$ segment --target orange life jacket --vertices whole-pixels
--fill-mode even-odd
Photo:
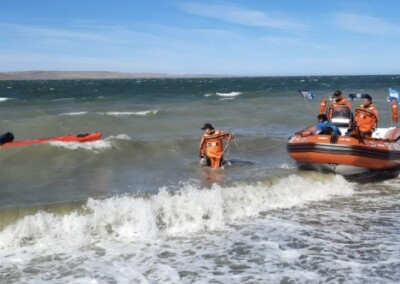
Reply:
[[[358,127],[361,132],[371,132],[375,130],[377,128],[378,124],[379,115],[377,110],[373,104],[372,104],[367,107],[365,107],[362,105],[356,109],[355,113],[355,117],[354,119],[356,122]]]
[[[319,113],[321,114],[325,114],[327,105],[327,99],[325,98],[324,97],[321,101]]]
[[[332,119],[332,115],[335,108],[345,106],[351,111],[351,103],[346,99],[342,96],[339,96],[338,98],[332,101],[328,110],[327,115],[328,119],[330,120]]]
[[[202,138],[201,139],[199,148],[201,157],[205,155],[208,157],[213,158],[218,158],[222,157],[223,153],[223,139],[228,139],[230,136],[230,134],[227,134],[222,131],[218,130],[216,130],[211,134],[203,134]]]
[[[397,123],[398,121],[398,113],[397,100],[392,100],[391,104],[392,120],[393,123]]]

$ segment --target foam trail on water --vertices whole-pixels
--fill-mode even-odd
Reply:
[[[228,93],[216,93],[217,96],[226,97],[234,97],[238,96],[242,94],[241,92],[232,92]]]
[[[111,112],[99,113],[97,114],[112,116],[117,116],[115,117],[124,116],[144,116],[149,115],[156,114],[160,111],[156,109],[154,110],[149,110],[133,112]]]
[[[76,112],[62,113],[59,115],[64,116],[79,116],[88,114],[88,112],[86,111],[82,111],[80,112]]]
[[[96,140],[98,141],[84,142],[72,142],[52,141],[48,143],[51,145],[57,147],[64,148],[70,150],[75,150],[82,149],[94,151],[104,150],[111,149],[113,146],[111,142],[112,141],[102,140]]]
[[[113,135],[108,137],[108,138],[105,139],[107,140],[113,139],[124,140],[132,140],[130,136],[126,134],[118,134],[120,135],[113,136]]]

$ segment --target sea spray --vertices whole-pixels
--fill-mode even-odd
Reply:
[[[144,196],[139,195],[133,196],[128,195],[118,196],[102,199],[89,199],[83,211],[75,211],[64,215],[42,212],[27,216],[15,223],[10,225],[0,232],[0,248],[26,246],[37,243],[58,244],[68,244],[72,238],[77,240],[76,245],[85,245],[96,242],[101,239],[115,239],[134,242],[173,236],[182,236],[198,232],[223,230],[228,226],[241,223],[244,219],[258,217],[261,213],[277,209],[285,209],[306,204],[310,202],[329,199],[335,196],[345,196],[353,193],[352,185],[339,176],[335,176],[325,179],[317,180],[310,178],[292,175],[274,182],[260,182],[253,184],[241,184],[225,187],[215,185],[210,189],[199,188],[196,184],[187,183],[179,191],[172,191],[165,187],[161,188],[157,194]]]

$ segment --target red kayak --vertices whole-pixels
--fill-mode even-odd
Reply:
[[[19,146],[27,145],[36,144],[54,141],[67,142],[86,142],[98,140],[102,137],[102,133],[98,132],[92,132],[94,133],[89,133],[73,135],[72,134],[61,136],[46,138],[39,138],[27,140],[15,141],[5,143],[0,146],[0,147]]]

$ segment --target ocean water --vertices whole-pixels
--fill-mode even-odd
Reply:
[[[390,126],[390,106],[386,101],[389,88],[400,89],[400,76],[333,76],[327,77],[209,78],[179,79],[13,81],[0,81],[0,132],[13,131],[16,140],[100,131],[104,134],[100,141],[79,144],[54,142],[21,147],[0,148],[0,283],[399,283],[400,276],[400,178],[372,183],[354,183],[338,175],[299,171],[286,152],[286,142],[293,133],[315,122],[321,99],[340,89],[344,93],[370,93],[380,112],[380,127]],[[199,166],[198,147],[202,124],[209,122],[219,129],[236,134],[225,155],[226,165],[221,169],[211,169]],[[311,89],[318,97],[313,100],[303,99],[297,89]],[[353,109],[361,102],[353,101]]]

